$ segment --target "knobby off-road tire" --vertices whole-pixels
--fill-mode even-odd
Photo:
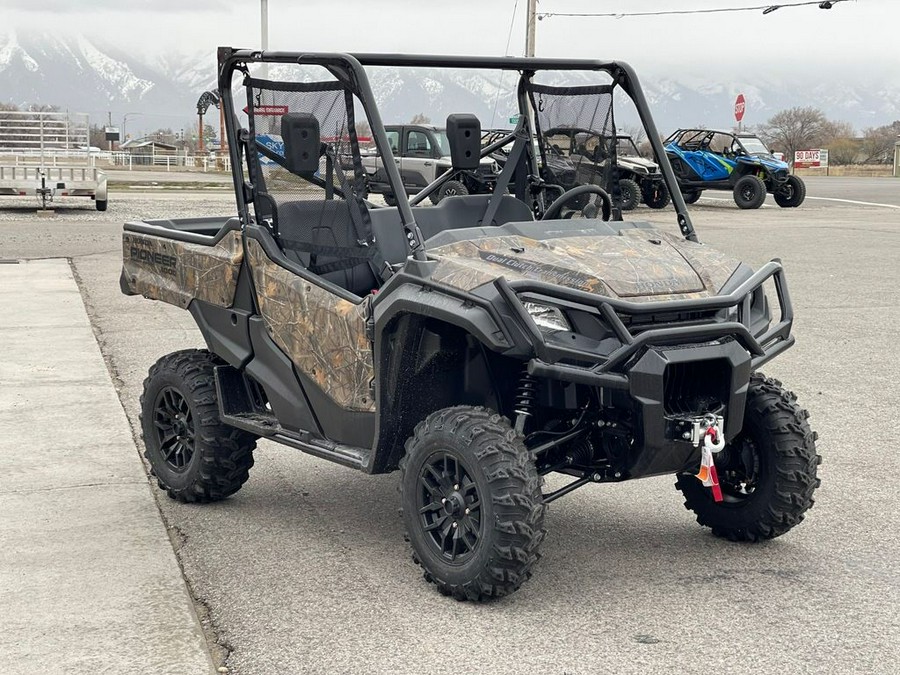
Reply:
[[[424,568],[426,580],[435,583],[440,591],[459,600],[484,601],[511,593],[530,577],[545,535],[543,524],[545,509],[541,492],[541,480],[532,457],[505,418],[485,408],[461,406],[441,410],[430,415],[418,425],[406,445],[406,453],[400,464],[400,485],[402,513],[415,562]]]
[[[670,202],[670,194],[664,183],[657,181],[653,181],[643,192],[643,201],[649,208],[658,209],[665,208]]]
[[[794,208],[799,206],[804,202],[806,195],[806,190],[805,183],[798,177],[792,175],[788,177],[783,189],[777,192],[773,195],[776,202],[780,207],[789,208]]]
[[[145,455],[161,489],[171,498],[183,502],[210,502],[224,499],[238,491],[249,477],[256,440],[254,435],[220,422],[213,367],[225,364],[206,350],[184,350],[164,356],[151,367],[140,399],[142,436],[146,448]]]
[[[641,201],[641,194],[640,187],[637,182],[631,179],[621,179],[619,183],[622,203],[621,207],[623,211],[629,211],[635,209]]]
[[[433,193],[433,203],[437,204],[445,198],[451,196],[464,196],[469,194],[469,190],[463,182],[458,180],[450,180],[443,184],[436,193]]]
[[[702,190],[697,190],[693,191],[687,191],[682,193],[685,203],[690,205],[696,203],[702,195]]]
[[[763,180],[754,175],[747,175],[740,178],[735,184],[733,191],[734,200],[738,207],[742,209],[757,209],[761,207],[765,201],[767,192],[765,184]]]
[[[776,537],[785,533],[803,520],[805,512],[814,505],[813,493],[820,483],[816,470],[822,459],[816,452],[816,433],[810,430],[807,411],[798,406],[795,395],[785,389],[779,381],[755,373],[751,378],[747,399],[743,431],[714,458],[725,501],[715,503],[709,490],[694,475],[680,474],[675,485],[685,496],[685,506],[696,514],[698,523],[711,528],[714,535],[736,541],[759,541]]]
[[[384,193],[382,196],[386,205],[392,207],[397,207],[398,201],[395,195],[391,193]]]

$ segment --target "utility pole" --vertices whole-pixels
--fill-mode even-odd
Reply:
[[[535,54],[535,43],[536,21],[536,10],[537,0],[528,0],[527,7],[526,36],[526,57],[533,57]]]
[[[268,0],[261,0],[261,48],[264,52],[268,50]],[[268,79],[268,63],[262,63],[261,73],[262,79]]]

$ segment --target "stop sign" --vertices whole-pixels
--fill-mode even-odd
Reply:
[[[745,97],[741,92],[737,97],[735,101],[734,108],[734,115],[737,122],[741,122],[744,116],[745,110]]]

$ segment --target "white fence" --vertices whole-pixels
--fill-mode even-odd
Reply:
[[[215,171],[231,172],[230,157],[226,155],[194,155],[172,154],[133,154],[125,152],[113,152],[111,153],[101,153],[99,157],[109,162],[111,166],[121,167],[130,170],[136,170],[154,168],[158,169],[164,167],[166,171],[190,169],[204,172]]]

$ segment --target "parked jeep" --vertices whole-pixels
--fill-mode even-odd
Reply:
[[[446,131],[434,125],[385,125],[395,163],[399,165],[401,177],[407,194],[415,194],[444,173],[452,170],[449,144]],[[435,205],[445,197],[472,194],[482,194],[491,192],[496,181],[497,163],[487,157],[474,170],[454,171],[451,179],[444,182],[440,190],[431,193],[430,199]],[[378,152],[361,157],[368,176],[368,189],[370,193],[382,194],[387,205],[396,205],[396,194],[391,185]]]
[[[399,472],[400,505],[414,560],[441,592],[459,599],[484,600],[514,592],[534,572],[545,537],[546,505],[584,486],[670,474],[699,523],[731,541],[759,541],[782,535],[802,521],[818,485],[816,437],[794,395],[759,369],[792,345],[793,312],[782,265],[776,259],[757,269],[699,242],[635,74],[624,62],[292,52],[219,49],[218,73],[235,186],[237,217],[137,221],[124,224],[121,289],[188,309],[201,331],[206,346],[165,355],[149,370],[140,404],[145,454],[161,489],[175,500],[202,504],[234,495],[248,478],[258,438],[268,439],[366,473]],[[365,66],[507,70],[518,75],[519,122],[514,130],[482,147],[480,123],[472,114],[450,115],[446,125],[451,167],[409,199]],[[633,99],[675,204],[676,227],[625,220],[600,185],[579,185],[561,194],[543,179],[537,127],[586,126],[582,117],[606,120],[600,133],[614,139],[612,107],[616,88]],[[504,167],[491,194],[444,197],[437,206],[417,206],[460,172],[477,171],[485,158],[506,148]],[[378,207],[365,199],[367,178],[356,132],[358,111],[365,111],[396,207]],[[284,111],[277,123],[283,143],[273,149],[263,141],[274,105]],[[550,86],[533,81],[548,71],[573,73],[574,84]],[[279,64],[280,81],[253,78],[251,67],[261,62]],[[552,490],[542,488],[548,473],[570,479]]]

